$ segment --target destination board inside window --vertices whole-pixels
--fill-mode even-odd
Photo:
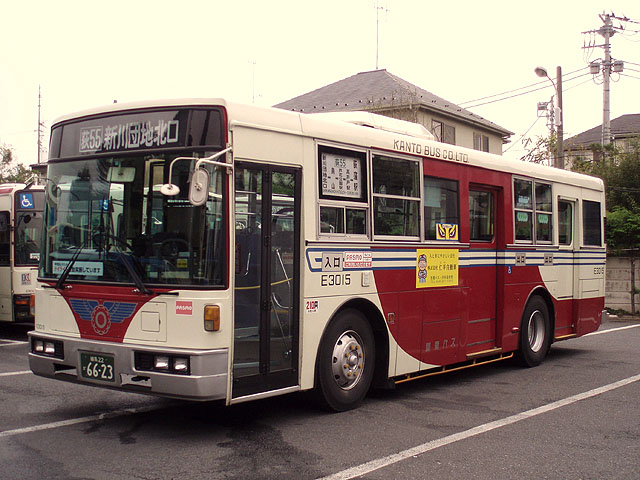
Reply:
[[[362,152],[356,152],[342,149],[327,147],[320,147],[318,153],[319,166],[320,198],[337,199],[355,201],[366,201],[366,175],[365,170],[366,154]]]

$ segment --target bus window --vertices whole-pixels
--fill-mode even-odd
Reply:
[[[10,216],[8,211],[2,211],[0,214],[0,265],[9,265],[10,261]]]
[[[428,240],[437,240],[436,228],[436,224],[446,224],[459,225],[458,181],[448,180],[430,177],[424,177],[424,189],[425,203],[424,207],[425,217],[425,238]]]
[[[493,193],[486,191],[478,191],[470,190],[469,195],[470,229],[470,241],[492,242],[494,234],[494,208]]]
[[[366,235],[366,210],[362,209],[341,207],[325,206],[320,206],[320,233],[327,234]]]
[[[324,206],[320,208],[320,229],[321,233],[336,234],[344,233],[344,208],[340,207],[330,207]]]
[[[419,216],[420,194],[418,185],[419,171],[419,162],[376,155],[373,159],[374,228],[375,235],[387,235],[411,237],[419,237]]]
[[[536,222],[535,226],[536,232],[536,242],[541,243],[550,243],[552,240],[552,204],[551,200],[552,196],[551,184],[543,184],[536,182],[535,185],[535,204]]]
[[[516,241],[531,241],[533,237],[532,232],[533,228],[532,219],[533,208],[532,193],[532,182],[526,180],[514,179],[514,193],[515,237]]]
[[[600,203],[598,202],[583,200],[583,244],[591,246],[602,246],[601,231],[601,210]]]
[[[572,205],[570,202],[559,200],[558,203],[558,225],[559,245],[571,245],[572,241],[572,217],[573,219]]]
[[[34,212],[32,213],[21,212],[17,214],[16,222],[15,243],[15,257],[14,264],[19,265],[38,265],[40,257],[40,241],[42,222],[42,214]]]

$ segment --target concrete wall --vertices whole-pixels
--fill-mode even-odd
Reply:
[[[608,256],[607,259],[605,292],[606,290],[605,306],[617,310],[623,310],[630,313],[639,313],[640,305],[640,293],[634,293],[634,305],[632,309],[632,289],[636,292],[640,292],[640,258],[634,257],[614,257]],[[635,287],[632,286],[632,277],[635,281]]]

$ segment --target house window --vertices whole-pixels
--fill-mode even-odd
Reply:
[[[437,141],[441,142],[455,145],[455,127],[436,120],[432,120],[432,132],[436,138]]]
[[[489,138],[488,136],[477,133],[474,132],[473,137],[473,148],[480,151],[489,152]]]

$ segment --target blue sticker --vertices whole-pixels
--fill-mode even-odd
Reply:
[[[33,198],[33,194],[31,193],[20,193],[19,195],[20,207],[24,209],[33,209],[35,208]]]

